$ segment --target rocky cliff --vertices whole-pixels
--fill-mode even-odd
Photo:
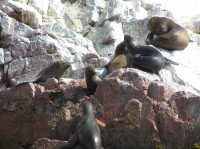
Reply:
[[[0,96],[0,148],[39,148],[46,145],[46,148],[55,148],[64,143],[54,140],[67,140],[74,131],[81,116],[81,101],[89,98],[96,110],[96,118],[106,125],[101,125],[101,130],[104,147],[109,149],[136,148],[142,149],[163,147],[169,149],[187,149],[195,143],[200,143],[200,83],[200,58],[199,13],[194,9],[200,7],[198,0],[193,0],[189,3],[181,2],[181,6],[179,11],[172,7],[174,2],[167,3],[162,1],[144,0],[71,0],[67,1],[61,0],[5,0],[0,2],[0,25],[2,29],[0,36],[0,85],[1,89]],[[148,33],[146,25],[150,17],[156,15],[160,15],[170,17],[186,28],[187,28],[191,41],[186,49],[182,51],[169,52],[163,49],[159,49],[163,55],[180,65],[171,65],[162,70],[159,77],[155,75],[131,68],[117,70],[105,77],[93,96],[85,97],[86,85],[84,79],[84,68],[89,65],[95,66],[103,76],[105,69],[101,67],[108,63],[113,56],[116,45],[122,41],[125,34],[133,36],[136,43],[145,44],[145,39]],[[72,65],[61,80],[49,79],[45,82],[37,84],[30,83],[20,86],[13,87],[20,83],[34,80],[39,71],[57,59],[67,59]],[[179,13],[193,5],[194,13]],[[49,138],[40,140],[33,144],[38,138]]]

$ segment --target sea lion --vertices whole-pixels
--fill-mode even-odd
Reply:
[[[76,132],[71,138],[67,144],[60,148],[61,149],[70,149],[77,145],[79,143],[82,149],[102,149],[102,145],[101,136],[100,130],[95,117],[92,104],[88,101],[85,101],[83,104],[82,108],[83,110],[83,117],[79,123],[78,124]]]
[[[148,30],[152,33],[149,33],[146,39],[146,43],[149,44],[153,45],[157,47],[162,48],[169,50],[182,50],[186,48],[188,46],[189,42],[189,37],[187,32],[186,29],[181,26],[170,19],[165,17],[161,17],[155,16],[151,18],[147,24],[147,26]],[[154,37],[153,39],[154,35],[158,36],[155,39]]]
[[[97,87],[101,82],[101,80],[98,75],[95,71],[95,69],[93,67],[89,66],[85,69],[85,77],[87,88],[87,94],[90,95],[94,94],[95,91]]]
[[[115,54],[114,57],[108,65],[108,73],[109,73],[117,69],[123,68],[130,67],[132,66],[133,58],[133,57],[130,53],[126,48],[126,45],[124,41],[120,43],[119,43],[116,48],[115,50]]]
[[[37,75],[35,80],[31,82],[34,83],[43,82],[50,78],[54,78],[53,77],[57,79],[60,79],[63,75],[66,70],[71,66],[69,62],[65,60],[58,60],[49,65],[38,73],[38,75]],[[24,82],[19,84],[16,86],[22,85],[30,82]]]
[[[146,46],[134,45],[133,40],[134,39],[130,36],[126,35],[124,37],[124,41],[127,47],[127,48],[132,55],[133,57],[133,66],[139,68],[143,69],[141,70],[146,70],[154,73],[159,74],[159,72],[165,65],[165,60],[162,54],[155,48],[151,46]]]
[[[53,77],[57,79],[59,79],[63,76],[65,71],[71,66],[69,62],[65,60],[58,60],[54,62],[45,68],[41,71],[39,73],[36,77],[35,81],[32,82],[34,83],[42,81],[46,81],[49,78],[53,78]]]

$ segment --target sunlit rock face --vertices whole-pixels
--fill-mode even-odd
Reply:
[[[199,27],[199,14],[200,16],[199,10],[200,4],[198,0],[183,1],[177,0],[178,1],[168,0],[169,1],[161,0],[143,0],[143,2],[144,2],[151,5],[157,5],[157,6],[167,10],[171,12],[173,16],[174,19],[180,24],[196,33],[199,33],[200,28]]]
[[[155,15],[166,16],[173,19],[188,29],[194,30],[198,28],[198,17],[193,19],[197,12],[190,16],[187,14],[180,14],[171,7],[168,9],[169,5],[176,2],[164,2],[160,1],[154,2],[149,0],[143,1],[124,1],[120,0],[102,1],[88,1],[84,2],[80,1],[41,1],[33,0],[29,1],[2,1],[0,6],[1,10],[1,25],[3,28],[1,35],[1,57],[5,58],[1,60],[3,71],[4,84],[18,84],[22,82],[34,80],[39,71],[57,59],[66,59],[70,61],[73,66],[66,72],[64,77],[70,77],[76,79],[84,78],[84,67],[91,64],[97,68],[105,65],[113,56],[115,48],[119,42],[123,41],[123,36],[126,34],[131,35],[137,44],[145,44],[145,38],[149,32],[146,25],[150,17]],[[177,66],[173,65],[165,68],[164,72],[161,72],[164,76],[163,80],[177,83],[186,86],[191,90],[200,93],[200,87],[198,82],[200,81],[198,67],[199,69],[199,46],[200,40],[199,35],[195,34],[188,30],[192,42],[189,45],[185,50],[170,53],[165,50],[160,49],[165,56],[180,64]],[[96,58],[90,58],[86,62],[85,55],[94,53],[99,56]],[[184,6],[179,9],[184,9],[187,2],[180,2]],[[189,29],[187,23],[184,24],[184,19],[191,24]],[[198,5],[197,1],[189,5]]]
[[[4,0],[0,2],[0,25],[3,29],[0,35],[0,90],[25,82],[30,82],[35,80],[36,76],[40,71],[53,62],[59,59],[67,59],[72,65],[66,72],[61,80],[48,80],[40,85],[33,84],[22,87],[20,91],[14,89],[19,97],[15,100],[16,95],[9,100],[11,104],[9,107],[6,102],[0,112],[11,109],[19,110],[15,109],[19,98],[19,105],[23,104],[25,112],[30,112],[29,110],[35,102],[30,102],[38,96],[38,98],[50,90],[53,92],[61,82],[65,83],[65,79],[84,79],[84,75],[85,67],[89,65],[94,66],[102,78],[107,77],[103,81],[102,85],[97,89],[96,96],[105,109],[105,113],[98,117],[109,123],[103,131],[104,145],[111,146],[115,148],[119,147],[126,148],[128,143],[132,143],[132,140],[126,140],[132,137],[138,144],[138,139],[131,134],[126,135],[130,131],[128,130],[121,134],[127,125],[122,125],[118,123],[118,116],[116,120],[114,116],[123,110],[126,118],[125,121],[131,123],[131,132],[137,134],[142,131],[140,137],[147,141],[140,144],[140,148],[164,144],[166,148],[178,148],[176,143],[172,144],[166,144],[181,137],[179,144],[182,148],[196,142],[190,142],[192,134],[200,131],[196,124],[199,124],[199,120],[196,115],[200,113],[195,106],[199,106],[200,83],[200,29],[199,12],[200,4],[199,0],[182,1],[162,0],[90,0],[83,1],[77,0]],[[133,37],[136,44],[146,45],[145,40],[148,33],[147,27],[147,23],[151,17],[156,15],[169,17],[187,29],[191,40],[187,48],[181,51],[170,52],[163,49],[159,49],[165,57],[179,64],[180,65],[170,65],[161,70],[159,76],[144,72],[137,69],[121,69],[107,76],[105,66],[113,57],[116,46],[123,41],[124,35],[129,35]],[[54,129],[54,123],[52,123],[52,132],[46,129],[40,135],[39,132],[24,142],[25,135],[19,136],[19,141],[24,143],[28,142],[32,144],[37,139],[46,137],[56,139],[67,139],[70,134],[63,135],[61,130],[65,127],[59,127],[58,133],[51,134]],[[65,94],[69,98],[76,96],[76,94],[80,94],[78,84],[71,82]],[[11,141],[23,127],[30,125],[29,121],[23,120],[28,123],[21,126],[14,134],[2,135],[2,137],[12,136],[4,145],[11,145],[10,148],[15,148]],[[6,130],[14,129],[12,123],[21,115],[20,110],[16,116],[8,112],[11,115],[9,128],[6,128],[6,123],[1,123]],[[42,105],[52,106],[49,98],[44,95],[46,100]],[[36,127],[32,127],[27,131],[29,136],[35,131]],[[53,111],[59,110],[59,102],[52,105],[57,107]],[[117,137],[113,132],[122,135],[123,139]],[[173,132],[180,130],[172,137],[168,137]],[[199,135],[192,139],[198,143]],[[107,134],[112,135],[113,140],[109,140]],[[191,130],[185,129],[185,126],[195,128]],[[136,79],[131,84],[130,76]],[[51,126],[45,122],[43,126],[49,126],[51,131]],[[174,94],[183,90],[184,94]],[[151,139],[145,137],[145,131]],[[124,144],[119,144],[125,140],[128,141]],[[8,115],[2,115],[6,120]],[[49,121],[55,121],[51,116]],[[38,108],[41,110],[38,114],[39,116],[43,108]],[[37,128],[40,130],[40,121]],[[52,109],[47,106],[47,111]],[[108,119],[114,119],[111,123]],[[133,149],[138,147],[132,145]],[[27,89],[28,94],[24,95]],[[181,105],[182,98],[184,105]],[[26,97],[21,99],[21,95]],[[168,126],[173,123],[173,127]],[[151,132],[145,128],[150,128]],[[188,134],[183,136],[188,130]],[[113,91],[109,92],[111,87]],[[118,141],[117,145],[113,143]],[[128,78],[130,82],[126,82]],[[65,84],[63,88],[67,88]],[[70,94],[72,90],[74,94]],[[148,114],[145,119],[145,114]],[[107,97],[109,101],[107,104]],[[36,115],[35,119],[38,120]]]

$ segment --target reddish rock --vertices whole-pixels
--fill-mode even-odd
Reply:
[[[54,78],[49,78],[51,79],[48,79],[44,82],[40,82],[37,84],[41,84],[39,85],[44,86],[44,89],[47,90],[52,90],[58,87],[58,80]]]
[[[121,69],[117,70],[110,74],[105,78],[104,78],[102,82],[98,87],[95,93],[95,95],[99,100],[99,101],[105,109],[109,109],[108,111],[104,110],[104,117],[106,121],[108,121],[116,116],[121,112],[121,108],[122,108],[133,98],[143,100],[144,97],[146,101],[146,97],[148,87],[151,82],[152,81],[157,79],[157,76],[154,76],[147,73],[142,73],[139,71],[135,69],[128,68],[126,69]]]
[[[157,119],[157,120],[159,131],[160,136],[163,143],[163,146],[167,149],[189,149],[194,143],[198,143],[200,139],[200,108],[199,110],[200,104],[200,97],[195,95],[193,95],[183,92],[176,92],[172,97],[165,105],[161,104],[160,106],[158,103],[156,111]]]
[[[10,88],[0,92],[0,148],[16,149],[29,148],[34,142],[34,148],[58,148],[63,142],[54,140],[67,140],[76,130],[77,125],[81,117],[82,113],[80,104],[85,100],[90,100],[94,107],[96,118],[101,130],[103,147],[111,149],[129,149],[138,148],[142,149],[162,147],[166,149],[186,149],[191,148],[192,144],[199,143],[200,137],[200,109],[200,97],[195,95],[180,91],[173,94],[174,90],[170,85],[154,81],[159,80],[158,76],[154,75],[134,69],[118,69],[104,78],[102,82],[98,87],[94,95],[89,97],[85,96],[86,88],[85,80],[58,81],[54,79],[50,79],[45,82],[37,84],[30,83]],[[40,138],[50,138],[48,139],[38,139]]]
[[[11,88],[5,90],[0,92],[0,130],[0,148],[5,148],[12,149],[10,148],[20,149],[24,146],[29,146],[39,138],[48,138],[53,139],[53,138],[65,140],[74,133],[77,124],[80,118],[77,114],[79,109],[79,104],[74,104],[75,97],[80,93],[84,93],[85,89],[82,85],[82,81],[76,81],[75,85],[70,86],[69,84],[57,84],[58,87],[51,90],[45,90],[45,87],[40,84],[32,83],[21,85]],[[66,90],[73,87],[74,90],[70,90],[70,96],[65,94]],[[43,83],[49,87],[48,81]]]
[[[15,19],[20,22],[21,22],[22,16],[21,18],[22,14],[21,12],[17,10],[14,10],[8,14],[8,16]]]
[[[64,146],[67,142],[68,141],[53,140],[51,140],[46,138],[43,138],[39,139],[33,144],[32,149],[60,149],[60,147]],[[73,149],[81,149],[80,146],[76,146],[78,147],[74,147]]]
[[[99,118],[105,121],[106,125],[105,130],[102,131],[103,135],[103,139],[106,147],[118,149],[127,148],[125,149],[139,148],[143,149],[148,148],[155,148],[157,144],[160,144],[159,133],[156,124],[156,116],[154,112],[153,104],[153,100],[147,97],[146,95],[149,84],[155,79],[156,80],[157,78],[147,73],[140,75],[140,72],[134,69],[119,69],[106,77],[98,87],[95,93],[96,98],[98,98],[103,108],[103,113]]]
[[[151,98],[157,101],[158,102],[163,102],[169,100],[174,93],[175,91],[173,87],[168,84],[159,82],[160,81],[153,81],[149,86],[148,90],[148,94],[147,95]]]
[[[89,53],[85,54],[83,57],[82,55],[82,60],[85,61],[88,59],[95,58],[99,58],[99,56],[97,54],[93,53]]]
[[[99,63],[99,58],[100,58],[97,54],[91,53],[89,53],[87,54],[82,57],[82,61],[87,65],[92,65],[94,67],[98,67],[99,66],[98,61]]]

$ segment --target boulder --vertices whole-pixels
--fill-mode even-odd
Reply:
[[[77,114],[78,110],[79,104],[75,104],[82,98],[86,91],[86,87],[85,82],[81,80],[77,81],[71,80],[59,82],[55,79],[50,79],[45,82],[37,84],[29,83],[21,85],[1,91],[0,96],[1,97],[0,104],[1,121],[0,124],[0,148],[10,148],[14,147],[21,149],[24,147],[22,146],[30,147],[37,139],[46,137],[47,138],[57,138],[62,140],[66,140],[70,135],[74,133],[77,123],[81,116],[76,116],[73,114]]]
[[[60,149],[60,147],[61,147],[67,143],[67,141],[53,140],[51,140],[46,138],[42,138],[40,139],[39,139],[33,144],[32,149],[45,149],[43,148],[48,149]],[[73,149],[81,149],[80,147],[76,147]]]
[[[33,7],[34,8],[39,12],[41,13],[39,14],[46,15],[48,10],[49,4],[49,0],[42,0],[44,1],[36,0],[30,0],[25,4],[29,4],[28,5]]]
[[[119,149],[124,148],[139,148],[143,149],[150,148],[155,148],[161,146],[168,149],[179,148],[187,149],[193,144],[198,142],[200,138],[199,133],[200,128],[198,116],[199,112],[198,108],[200,103],[200,97],[198,96],[181,90],[177,91],[173,90],[174,87],[170,84],[164,84],[156,80],[157,76],[150,75],[133,69],[119,69],[106,77],[98,87],[94,95],[101,104],[103,109],[99,119],[106,123],[106,127],[102,133],[103,139],[106,147]]]
[[[9,1],[8,5],[14,10],[8,14],[11,17],[17,20],[30,26],[34,28],[39,28],[39,27],[42,22],[42,16],[37,10],[32,7],[28,6],[28,5],[13,1]]]

